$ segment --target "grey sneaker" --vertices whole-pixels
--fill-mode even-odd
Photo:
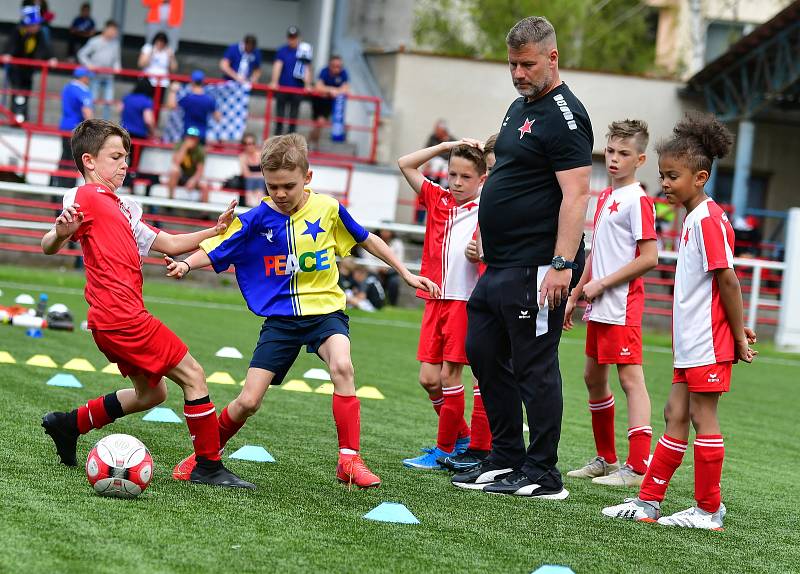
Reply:
[[[619,470],[619,463],[608,463],[602,456],[597,456],[583,467],[567,472],[567,477],[580,478],[594,478],[608,475]]]
[[[644,476],[637,473],[628,464],[624,464],[616,471],[604,476],[599,476],[592,479],[592,483],[609,486],[622,487],[636,487],[641,486]]]
[[[706,529],[718,531],[723,530],[723,521],[726,511],[724,504],[720,504],[719,509],[714,513],[707,512],[697,507],[693,507],[658,519],[658,524],[666,526],[676,526],[681,527]]]
[[[660,503],[655,501],[644,501],[637,497],[633,498],[626,498],[623,504],[607,507],[602,509],[602,514],[609,517],[630,520],[653,523],[658,522],[660,515]]]

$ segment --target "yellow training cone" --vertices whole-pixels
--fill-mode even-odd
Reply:
[[[236,382],[231,375],[227,372],[221,372],[217,371],[219,372],[215,372],[207,378],[207,382],[212,383],[228,385],[235,385]]]
[[[372,386],[364,386],[357,389],[356,396],[360,398],[381,399],[385,398],[383,394],[376,388]]]
[[[334,385],[331,383],[324,383],[317,388],[314,392],[319,394],[332,395],[334,392]]]
[[[16,363],[16,362],[12,355],[5,351],[0,351],[0,363],[4,363],[11,364]]]
[[[83,358],[74,358],[66,363],[63,367],[64,369],[73,370],[79,371],[92,372],[96,371],[95,367],[87,360]]]
[[[289,391],[306,392],[312,392],[311,387],[303,380],[294,379],[296,380],[291,380],[281,385],[281,389]]]
[[[110,363],[105,367],[103,368],[101,372],[108,374],[112,374],[121,375],[121,373],[116,363]]]
[[[41,367],[52,368],[57,368],[57,364],[47,355],[34,355],[25,363],[28,365]]]

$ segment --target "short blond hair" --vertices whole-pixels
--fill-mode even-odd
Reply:
[[[292,133],[287,135],[275,136],[267,140],[263,147],[260,160],[262,172],[282,170],[293,171],[299,169],[305,174],[309,170],[308,147],[305,138],[298,134]]]
[[[607,138],[616,138],[623,139],[634,138],[638,152],[643,154],[647,147],[649,140],[648,124],[642,120],[632,119],[626,119],[619,121],[614,121],[608,127]]]

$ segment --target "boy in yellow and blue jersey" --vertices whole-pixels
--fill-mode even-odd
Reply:
[[[296,133],[267,140],[261,155],[261,164],[269,196],[257,207],[235,219],[224,234],[200,244],[201,249],[182,261],[168,260],[168,275],[179,279],[195,268],[211,265],[218,274],[234,264],[240,289],[251,311],[265,318],[241,394],[223,410],[219,418],[221,447],[231,438],[258,409],[269,386],[280,384],[295,360],[302,346],[321,357],[328,367],[334,387],[333,408],[339,443],[338,480],[366,488],[380,485],[380,479],[366,467],[359,454],[360,432],[360,403],[355,394],[354,372],[351,360],[348,319],[345,314],[346,298],[338,283],[337,256],[345,256],[357,244],[393,267],[410,286],[439,297],[439,287],[428,279],[411,274],[382,240],[361,227],[334,198],[317,194],[305,187],[311,180],[305,139]],[[173,469],[173,478],[186,479],[194,466],[194,457],[190,456]]]

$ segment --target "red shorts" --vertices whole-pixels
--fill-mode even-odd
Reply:
[[[689,392],[699,392],[717,393],[728,392],[730,388],[732,369],[732,362],[722,362],[709,365],[685,368],[674,368],[673,384],[680,383],[687,384]]]
[[[97,346],[110,361],[116,363],[123,377],[138,375],[145,375],[151,387],[158,385],[162,377],[179,364],[188,351],[188,347],[168,328],[151,314],[147,318],[133,326],[118,330],[93,330],[92,334]]]
[[[588,321],[585,351],[586,356],[593,358],[600,364],[631,364],[642,365],[642,344],[641,327],[610,324],[593,321]]]
[[[422,322],[417,357],[418,361],[434,364],[439,364],[445,361],[462,364],[468,364],[465,349],[465,344],[467,332],[467,320],[466,301],[454,300],[426,300]]]

